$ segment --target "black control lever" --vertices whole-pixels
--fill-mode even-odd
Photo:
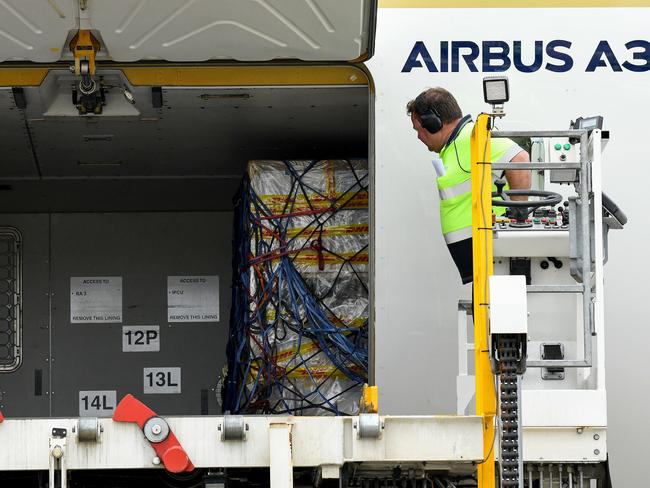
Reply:
[[[506,181],[504,179],[500,178],[499,177],[494,183],[497,189],[497,193],[496,191],[498,197],[503,197],[503,190],[506,185]]]

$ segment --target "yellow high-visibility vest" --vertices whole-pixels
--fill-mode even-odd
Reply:
[[[466,117],[461,120],[457,129],[453,131],[448,142],[440,152],[440,156],[444,169],[444,174],[438,176],[437,183],[440,200],[440,217],[443,235],[447,244],[451,244],[472,237],[472,213],[470,165],[470,138],[472,130],[471,118]],[[502,138],[492,138],[491,143],[491,162],[508,162],[523,149],[510,139]],[[492,183],[501,176],[502,171],[493,171],[492,178]],[[500,215],[505,212],[505,207],[494,207],[495,214]],[[497,190],[493,183],[493,191]]]

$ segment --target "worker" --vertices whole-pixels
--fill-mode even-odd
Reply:
[[[472,253],[472,204],[470,139],[473,125],[471,115],[464,116],[454,96],[443,88],[437,87],[425,90],[407,104],[407,112],[420,141],[426,145],[429,150],[440,155],[433,162],[437,175],[437,183],[440,199],[440,217],[443,235],[453,260],[457,267],[464,285],[473,281]],[[491,162],[529,162],[529,154],[509,138],[496,138],[491,141]],[[531,175],[530,170],[506,170],[505,175],[507,182],[506,189],[530,189]],[[503,176],[503,172],[493,172],[492,182]],[[527,197],[512,196],[513,201]],[[503,213],[504,209],[494,209],[498,213]]]

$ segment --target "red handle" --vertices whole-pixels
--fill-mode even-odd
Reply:
[[[160,442],[149,442],[162,462],[166,470],[173,473],[190,472],[195,469],[186,452],[182,447],[173,432],[170,430],[167,438]],[[117,406],[113,416],[113,420],[119,422],[130,422],[135,423],[143,430],[147,421],[153,417],[157,417],[156,413],[129,393],[120,402]]]

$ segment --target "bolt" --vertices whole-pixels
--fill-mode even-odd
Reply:
[[[155,456],[152,460],[152,464],[156,465],[160,465],[161,461],[159,457]]]
[[[159,424],[155,424],[152,428],[152,432],[154,435],[158,435],[162,432],[162,428]]]
[[[599,440],[600,438],[599,434],[594,434],[593,438],[595,439],[593,440]]]
[[[59,445],[55,445],[52,450],[52,456],[57,459],[60,459],[63,455],[63,448]]]
[[[597,449],[595,449],[594,452],[595,455],[599,455],[600,453],[601,452]]]
[[[577,434],[582,434],[584,432],[584,428],[580,427],[581,428],[577,428]]]

